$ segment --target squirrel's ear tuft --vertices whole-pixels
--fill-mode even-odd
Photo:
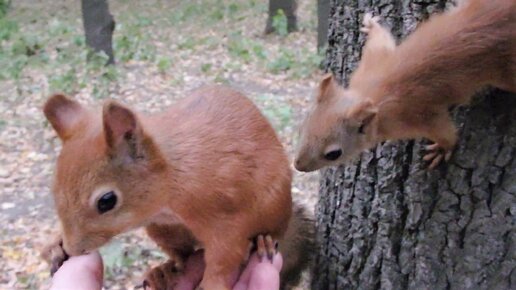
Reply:
[[[57,133],[61,140],[65,141],[71,137],[75,131],[80,121],[85,110],[79,103],[62,94],[54,94],[45,102],[43,109],[45,116]]]
[[[138,121],[137,116],[130,109],[115,101],[107,101],[103,107],[103,126],[106,142],[108,146],[108,153],[113,157],[120,157],[125,160],[129,159],[136,159],[142,157],[142,143],[143,135],[141,126]]]
[[[338,85],[334,78],[334,76],[330,73],[329,73],[324,76],[319,85],[319,88],[317,94],[317,102],[320,103],[330,99],[334,97],[337,93],[338,89]]]

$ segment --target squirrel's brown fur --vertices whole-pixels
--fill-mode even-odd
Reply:
[[[278,240],[282,239],[288,226],[292,211],[291,186],[291,172],[287,156],[273,129],[251,101],[239,93],[222,86],[209,86],[196,91],[189,97],[161,113],[150,115],[139,114],[115,101],[107,101],[101,115],[62,95],[54,95],[45,104],[44,113],[64,143],[58,159],[53,189],[55,204],[62,228],[62,246],[67,255],[79,255],[96,249],[118,234],[140,226],[146,227],[149,234],[180,268],[183,259],[197,247],[205,248],[206,269],[200,287],[212,290],[229,289],[228,277],[245,259],[251,242],[257,235],[267,234]],[[99,199],[111,191],[117,198],[114,208],[103,213],[99,209]]]

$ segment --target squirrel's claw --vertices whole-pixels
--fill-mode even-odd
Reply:
[[[378,16],[373,16],[372,13],[366,13],[364,16],[362,23],[363,26],[360,29],[360,31],[365,33],[369,33],[374,26],[379,25],[378,22],[380,19],[380,17]]]
[[[435,144],[427,145],[425,146],[425,150],[429,152],[430,153],[425,154],[423,158],[424,161],[429,161],[430,163],[428,167],[428,169],[433,169],[437,167],[441,162],[444,159],[446,162],[450,160],[452,155],[452,150],[441,147],[438,143],[433,143]]]
[[[447,151],[444,158],[447,163],[451,158],[453,151],[449,150],[448,153]]]
[[[439,165],[439,164],[442,160],[443,158],[443,154],[437,154],[435,158],[432,161],[428,167],[429,169],[433,169]]]
[[[425,146],[425,150],[430,151],[437,151],[442,148],[441,147],[438,143],[434,143],[434,144],[427,145]]]
[[[63,245],[61,237],[58,237],[55,241],[46,246],[42,251],[41,255],[50,265],[50,275],[53,276],[66,260],[68,260],[69,256],[64,250],[62,245]]]
[[[277,243],[275,243],[270,235],[258,235],[256,239],[257,251],[257,253],[261,260],[266,257],[272,262],[273,258],[276,253],[277,249]]]

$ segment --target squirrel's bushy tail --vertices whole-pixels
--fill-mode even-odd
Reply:
[[[283,267],[281,273],[281,285],[280,289],[284,290],[289,289],[295,286],[300,282],[301,274],[312,265],[313,257],[316,251],[315,234],[315,222],[312,214],[302,205],[298,202],[294,202],[292,215],[286,232],[283,238],[279,242],[279,251],[283,257]]]

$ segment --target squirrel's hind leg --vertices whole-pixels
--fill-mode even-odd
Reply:
[[[392,34],[384,27],[377,22],[380,20],[379,16],[374,16],[370,13],[366,13],[362,22],[363,26],[360,30],[361,31],[368,34],[362,53],[362,59],[371,55],[377,55],[379,54],[383,56],[387,53],[394,51],[396,47],[396,43],[394,38]]]
[[[375,17],[368,13],[364,15],[363,26],[360,31],[367,33],[368,35],[363,48],[362,49],[361,58],[357,68],[351,77],[350,84],[350,88],[364,80],[370,79],[372,73],[382,74],[386,67],[388,67],[396,48],[396,43],[394,38],[389,31],[378,23],[379,17]]]
[[[203,278],[200,285],[200,289],[205,290],[230,290],[231,274],[242,266],[246,259],[249,249],[249,240],[245,239],[236,239],[234,238],[242,235],[232,235],[230,236],[218,235],[210,240],[214,242],[205,245],[205,256],[206,267]]]
[[[147,233],[152,240],[156,242],[159,247],[169,256],[169,260],[162,264],[153,268],[146,273],[143,283],[144,290],[148,287],[152,289],[172,289],[178,282],[180,277],[185,276],[185,263],[187,258],[194,253],[196,242],[191,233],[183,225],[172,225],[152,224],[146,227]]]

